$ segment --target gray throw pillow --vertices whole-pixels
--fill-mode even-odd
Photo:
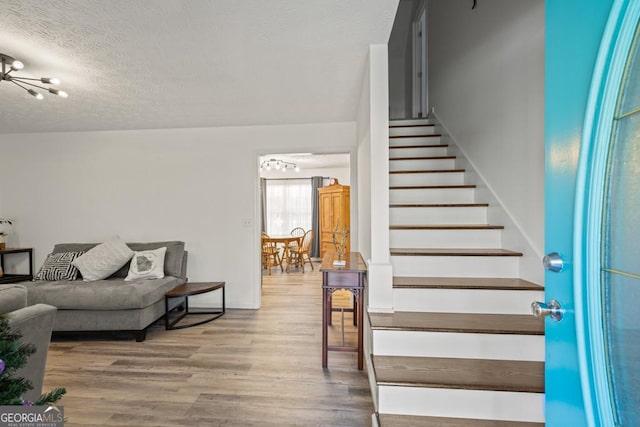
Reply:
[[[101,244],[94,247],[71,263],[78,268],[85,281],[89,281],[100,280],[108,277],[122,267],[135,254],[117,235]]]

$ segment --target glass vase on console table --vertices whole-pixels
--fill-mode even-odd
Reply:
[[[338,220],[335,228],[333,231],[333,241],[334,245],[337,255],[337,260],[332,261],[334,266],[346,266],[346,261],[344,258],[346,250],[347,245],[347,241],[349,234],[349,228],[340,228],[340,221]]]

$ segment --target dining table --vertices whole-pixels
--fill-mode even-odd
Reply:
[[[297,242],[298,246],[300,246],[302,242],[303,236],[281,235],[283,236],[269,236],[269,240],[277,244],[283,244],[284,246],[283,259],[289,260],[288,254],[289,246],[292,242]],[[289,271],[289,266],[287,261],[286,273]]]

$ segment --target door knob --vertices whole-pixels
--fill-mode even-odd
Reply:
[[[537,317],[541,317],[550,316],[554,321],[558,321],[562,320],[564,311],[561,307],[557,300],[553,299],[548,303],[533,301],[531,305],[532,314]]]
[[[545,269],[554,272],[559,272],[563,269],[564,265],[564,261],[560,255],[556,252],[552,252],[543,257],[543,265]]]

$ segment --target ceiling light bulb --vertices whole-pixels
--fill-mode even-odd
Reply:
[[[53,94],[57,95],[63,98],[67,98],[68,97],[68,93],[62,90],[54,89],[48,89],[49,92]]]
[[[15,71],[20,70],[24,67],[24,65],[21,61],[15,60],[14,60],[11,65],[11,69]]]
[[[300,168],[296,165],[294,170],[296,171],[294,172],[300,172]]]
[[[61,80],[57,78],[53,77],[54,78],[46,78],[44,77],[40,79],[42,83],[57,85],[61,84]]]
[[[32,89],[28,89],[28,93],[36,98],[36,99],[41,100],[44,98],[42,94],[39,93]]]
[[[279,170],[281,166],[279,161],[278,161],[275,166],[275,169],[278,170]]]
[[[288,165],[286,164],[284,165],[283,166],[282,171],[285,172],[287,171]]]

